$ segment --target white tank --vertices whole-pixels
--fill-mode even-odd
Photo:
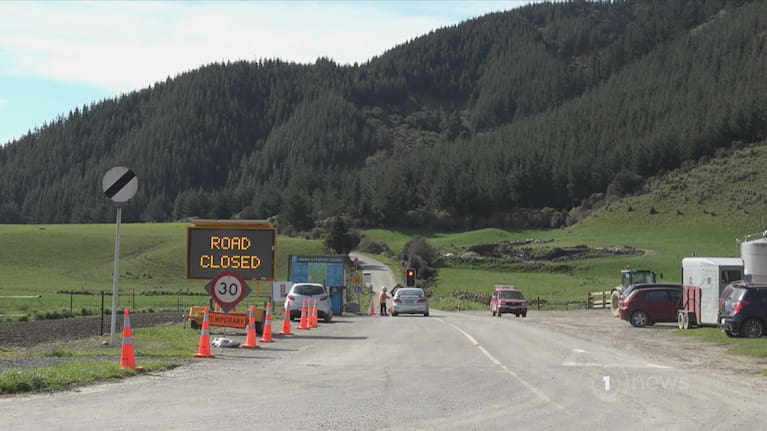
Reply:
[[[750,241],[741,242],[741,254],[744,264],[744,279],[754,281],[767,281],[767,238],[761,238]]]

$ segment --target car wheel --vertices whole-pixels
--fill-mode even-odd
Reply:
[[[393,316],[391,317],[395,317],[399,315],[399,313],[397,312],[392,311],[391,315]]]
[[[332,321],[333,315],[330,313],[326,313],[324,318],[324,322],[326,323],[330,323]]]
[[[526,313],[523,313],[522,316],[524,318],[526,318]]]
[[[757,338],[762,336],[764,332],[764,324],[759,320],[754,318],[750,318],[743,323],[741,327],[740,333],[749,338]]]
[[[689,329],[689,314],[685,311],[682,311],[678,312],[678,328],[682,330],[686,330]]]
[[[427,313],[424,313],[424,317],[429,317],[429,312],[425,312]]]
[[[635,327],[645,327],[648,323],[648,317],[646,313],[642,311],[636,311],[631,315],[630,320],[631,325]]]
[[[723,331],[728,338],[731,338],[736,337],[736,334],[733,332],[729,330],[723,330]]]
[[[519,315],[521,314],[517,313],[514,315],[518,318],[521,316]]]

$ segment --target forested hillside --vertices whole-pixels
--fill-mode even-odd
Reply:
[[[101,192],[101,177],[113,165],[129,166],[139,176],[139,191],[122,212],[125,221],[165,221],[186,218],[273,218],[282,229],[306,230],[330,216],[345,215],[361,226],[428,226],[446,228],[557,226],[568,222],[568,211],[596,193],[626,194],[638,189],[644,180],[721,149],[757,141],[767,135],[767,49],[767,2],[739,0],[657,0],[538,4],[478,18],[432,32],[395,47],[364,64],[339,65],[324,57],[308,65],[269,60],[208,65],[133,93],[81,107],[0,148],[0,223],[70,223],[109,222],[113,216],[112,204]]]

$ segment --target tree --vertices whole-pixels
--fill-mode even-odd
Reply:
[[[342,216],[337,216],[332,218],[327,236],[323,242],[324,246],[328,249],[333,251],[337,254],[347,254],[353,250],[360,243],[361,237],[349,229],[347,219]]]

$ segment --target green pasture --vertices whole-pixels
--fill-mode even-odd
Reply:
[[[98,313],[101,307],[101,292],[106,292],[105,308],[111,307],[112,275],[114,262],[115,226],[107,224],[86,225],[0,225],[0,314],[13,315],[27,315],[31,317],[77,315]],[[127,307],[139,311],[172,311],[183,310],[193,304],[207,304],[209,298],[203,289],[208,280],[185,280],[186,223],[162,224],[121,224],[118,293],[118,310]],[[324,254],[322,242],[280,236],[277,241],[277,280],[286,280],[288,256],[292,254],[311,255]],[[245,302],[252,303],[263,303],[271,293],[271,283],[250,282],[254,292]],[[20,296],[30,298],[10,298]]]
[[[531,299],[540,298],[547,304],[585,304],[587,292],[607,290],[618,284],[620,269],[627,267],[655,269],[664,281],[676,282],[680,280],[681,259],[688,256],[738,256],[736,239],[763,230],[761,218],[750,220],[733,215],[734,222],[726,215],[708,216],[692,215],[681,220],[679,214],[657,202],[653,216],[646,211],[643,195],[628,202],[620,201],[610,204],[575,226],[560,229],[514,230],[493,228],[464,232],[441,232],[371,229],[363,232],[372,239],[386,243],[396,255],[408,241],[418,235],[426,238],[443,255],[451,252],[455,257],[437,259],[434,265],[439,275],[431,287],[434,308],[453,308],[460,303],[462,308],[483,308],[486,304],[465,298],[487,295],[494,283],[514,283]],[[106,292],[105,307],[111,306],[115,226],[110,224],[87,225],[0,225],[0,314],[22,314],[37,318],[98,313],[101,306],[101,292]],[[122,224],[121,229],[118,309],[125,307],[138,311],[182,311],[190,305],[207,303],[204,287],[206,280],[184,280],[186,223]],[[592,248],[632,247],[642,251],[636,255],[608,255],[557,262],[511,262],[498,259],[472,259],[459,257],[470,246],[528,239],[542,240],[524,247],[537,250],[585,245]],[[309,255],[325,254],[321,241],[277,236],[277,280],[287,280],[288,256],[292,254]],[[244,302],[261,303],[269,294],[271,285],[252,282],[255,293]],[[397,275],[402,271],[397,262],[375,256],[391,266]],[[8,298],[22,295],[29,298]]]

